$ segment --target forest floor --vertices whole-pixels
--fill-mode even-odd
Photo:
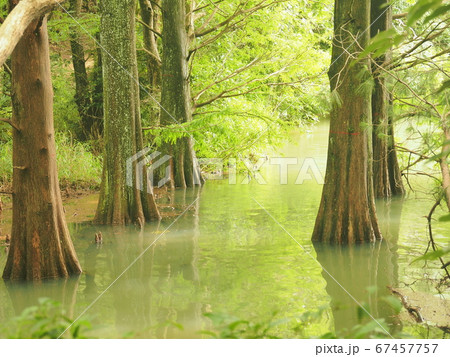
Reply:
[[[61,184],[61,191],[67,223],[76,223],[89,222],[93,220],[97,206],[99,195],[99,189],[90,187],[85,185],[67,185]],[[9,192],[11,192],[11,186],[4,185],[0,187],[0,221],[0,242],[4,241],[11,234],[12,214],[12,204]],[[166,218],[177,215],[178,210],[170,204],[169,194],[165,188],[155,188],[154,192],[160,208],[162,217]]]

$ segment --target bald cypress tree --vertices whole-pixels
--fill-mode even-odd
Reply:
[[[136,51],[135,18],[136,4],[135,0],[110,0],[101,2],[101,42],[103,49],[102,57],[103,61],[104,125],[104,138],[105,146],[103,175],[99,202],[94,222],[101,224],[120,225],[134,223],[142,225],[144,221],[159,219],[160,215],[153,195],[151,186],[147,187],[144,171],[144,183],[142,192],[136,184],[136,162],[132,162],[132,168],[133,186],[127,185],[127,160],[143,149],[143,143],[140,110],[139,91]]]
[[[321,202],[312,237],[313,241],[318,241],[343,244],[361,242],[371,242],[381,237],[376,216],[370,165],[372,157],[371,129],[371,91],[364,89],[365,78],[370,78],[370,65],[368,60],[354,60],[355,55],[368,44],[370,37],[368,29],[370,24],[370,0],[355,1],[351,0],[335,0],[334,34],[332,56],[332,64],[329,70],[329,75],[333,101],[331,112],[327,168]]]
[[[29,24],[11,55],[12,75],[12,102],[13,112],[11,122],[13,129],[13,210],[11,244],[6,265],[2,277],[7,280],[38,280],[65,277],[82,272],[70,237],[65,218],[59,185],[56,163],[56,153],[53,116],[53,93],[50,68],[49,46],[47,30],[47,15],[41,15]],[[11,9],[20,2],[16,0],[9,0]]]

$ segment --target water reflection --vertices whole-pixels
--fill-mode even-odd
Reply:
[[[49,281],[28,283],[24,283],[5,281],[4,283],[7,291],[14,311],[14,315],[20,315],[24,309],[30,306],[39,305],[39,298],[46,297],[60,303],[60,311],[70,318],[74,318],[75,308],[77,301],[77,294],[80,278],[79,276],[71,278],[54,281]]]
[[[345,335],[345,331],[350,331],[355,325],[367,322],[371,317],[366,316],[366,321],[362,319],[358,303],[363,305],[374,319],[383,319],[390,325],[390,334],[399,330],[399,322],[392,307],[385,299],[390,294],[387,286],[398,286],[398,245],[399,225],[403,202],[399,200],[393,200],[388,202],[378,202],[377,209],[380,216],[380,225],[385,239],[372,244],[348,245],[342,246],[313,243],[316,251],[318,260],[323,268],[322,274],[327,283],[326,290],[331,299],[331,304],[334,320],[335,331]]]

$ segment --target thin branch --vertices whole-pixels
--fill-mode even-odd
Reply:
[[[18,131],[20,131],[20,128],[16,125],[9,119],[4,118],[0,118],[0,122],[3,122],[8,124],[13,128]]]
[[[137,17],[135,17],[136,21],[137,21],[148,29],[160,38],[162,38],[162,34],[152,28],[147,24]]]
[[[151,57],[157,62],[158,66],[160,66],[161,68],[162,64],[161,59],[160,59],[154,54],[148,50],[144,48],[140,48],[140,49],[137,50],[139,51],[143,51]]]
[[[439,198],[435,203],[429,213],[427,217],[428,225],[429,237],[433,251],[435,251],[436,253],[437,247],[433,237],[432,228],[432,218],[433,214],[438,206],[440,205],[442,198],[443,197],[439,197]],[[450,274],[445,265],[446,265],[441,256],[439,259],[442,265],[442,267],[446,273],[447,277],[450,278]]]

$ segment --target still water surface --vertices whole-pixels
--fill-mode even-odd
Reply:
[[[318,336],[335,329],[350,328],[357,323],[356,305],[350,295],[369,309],[372,315],[394,324],[399,323],[383,299],[387,286],[404,286],[412,283],[415,289],[435,293],[433,278],[440,276],[435,266],[411,262],[425,249],[427,242],[425,217],[433,203],[419,194],[410,194],[405,201],[378,202],[378,210],[386,241],[372,245],[361,245],[351,248],[314,247],[310,241],[322,186],[313,180],[306,180],[300,185],[295,184],[301,165],[306,158],[313,158],[321,172],[325,172],[327,141],[327,124],[321,124],[308,133],[295,135],[292,142],[273,156],[298,158],[298,165],[289,166],[288,184],[280,184],[280,167],[265,163],[260,173],[268,184],[259,184],[254,178],[247,184],[240,184],[245,177],[239,177],[236,184],[230,185],[228,180],[211,180],[200,190],[177,191],[174,203],[178,210],[190,207],[180,219],[170,218],[158,224],[148,224],[142,232],[133,227],[121,228],[95,227],[89,224],[71,224],[70,228],[76,249],[85,272],[80,278],[38,285],[26,284],[8,286],[0,281],[0,324],[20,313],[25,307],[36,304],[39,297],[46,296],[62,302],[68,313],[75,319],[89,306],[86,315],[96,327],[92,335],[98,337],[122,337],[133,331],[136,337],[155,338],[202,338],[201,330],[213,330],[213,323],[204,313],[223,314],[257,322],[268,321],[276,312],[276,318],[295,317],[321,308],[325,310],[323,317],[309,324],[303,332],[294,332],[290,323],[279,325],[271,332],[281,337],[301,337]],[[436,239],[444,244],[450,236],[450,226],[437,222],[434,227]],[[94,235],[99,229],[103,232],[104,244],[98,247],[93,244]],[[4,266],[6,256],[3,250],[0,255],[0,269]],[[420,336],[420,331],[411,328],[408,332]]]

